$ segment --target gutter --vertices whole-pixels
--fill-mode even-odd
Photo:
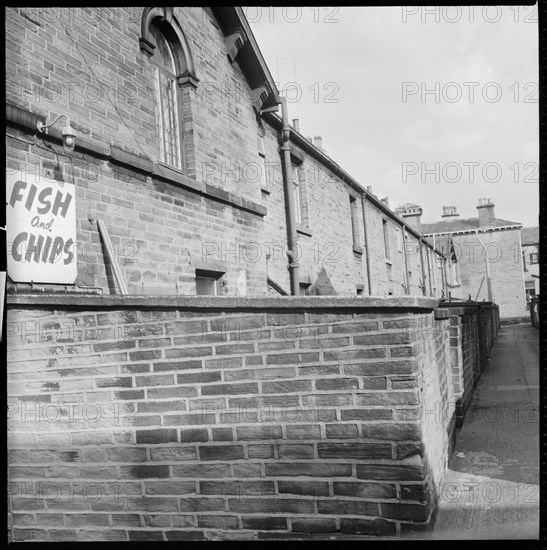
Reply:
[[[515,224],[516,225],[499,226],[495,227],[481,228],[474,228],[462,230],[462,229],[455,231],[450,231],[450,230],[432,233],[428,232],[423,233],[424,237],[429,237],[435,234],[438,235],[456,235],[473,234],[478,231],[483,233],[488,232],[502,230],[509,230],[522,229],[523,226]]]
[[[281,138],[282,144],[280,148],[282,159],[283,170],[282,170],[285,193],[285,197],[287,216],[287,225],[288,247],[287,253],[289,260],[289,265],[291,289],[291,295],[299,295],[300,291],[299,282],[299,265],[295,251],[297,243],[296,221],[294,197],[290,179],[291,160],[290,155],[290,127],[288,119],[288,112],[285,98],[281,96],[280,101],[283,119],[283,124]]]
[[[337,163],[307,140],[304,136],[289,126],[290,138],[291,142],[320,162],[358,193],[362,194],[367,191],[352,177],[340,167]],[[369,193],[366,193],[366,198],[385,214],[404,228],[413,236],[417,239],[425,237],[409,225],[378,199]],[[283,127],[283,121],[274,113],[264,113],[263,118],[275,128],[279,130]],[[425,241],[426,245],[437,253],[440,253],[434,250],[431,244]]]

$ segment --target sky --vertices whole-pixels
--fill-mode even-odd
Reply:
[[[538,43],[537,10],[536,6],[410,7],[247,7],[243,9],[279,91],[287,98],[290,119],[299,118],[300,132],[308,137],[322,136],[324,149],[345,171],[380,198],[388,196],[391,209],[409,202],[423,207],[422,223],[441,220],[442,206],[456,206],[461,218],[476,217],[479,198],[490,198],[495,205],[495,217],[529,226],[538,225],[539,204]]]

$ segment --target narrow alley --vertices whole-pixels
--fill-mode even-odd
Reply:
[[[467,411],[464,424],[458,434],[454,451],[449,461],[449,469],[440,491],[439,511],[431,539],[539,539],[539,330],[528,324],[502,326],[492,351],[489,365],[478,382],[472,403]]]

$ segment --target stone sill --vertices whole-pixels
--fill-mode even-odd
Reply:
[[[296,222],[296,229],[297,233],[310,237],[312,236],[312,233],[310,228]]]
[[[373,296],[353,297],[331,296],[284,296],[262,297],[177,296],[169,295],[161,296],[139,295],[99,295],[58,293],[56,294],[7,294],[6,301],[8,306],[42,307],[69,308],[114,308],[121,309],[128,308],[200,310],[329,310],[335,309],[364,311],[371,310],[416,310],[431,311],[439,305],[438,299],[424,297],[396,296]]]

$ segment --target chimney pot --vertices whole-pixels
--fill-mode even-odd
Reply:
[[[421,233],[421,216],[423,212],[421,206],[412,203],[408,203],[403,205],[396,208],[395,212],[411,227],[417,231]]]
[[[442,218],[453,217],[459,217],[456,206],[443,206],[443,211]]]
[[[293,127],[297,132],[301,131],[299,129],[299,120],[300,119],[297,118],[293,119]]]
[[[313,141],[314,144],[318,149],[323,150],[323,144],[322,137],[320,136],[314,136]]]

